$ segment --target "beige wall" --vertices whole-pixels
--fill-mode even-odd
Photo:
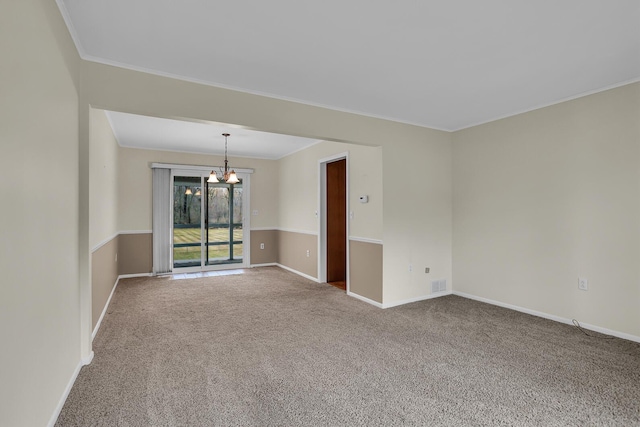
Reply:
[[[89,179],[90,189],[89,193],[90,207],[89,245],[92,249],[106,240],[114,237],[119,232],[118,225],[118,146],[110,124],[103,110],[90,109],[90,122]]]
[[[382,303],[383,277],[383,247],[381,244],[351,240],[349,241],[350,261],[350,282],[349,291],[379,303]]]
[[[352,144],[323,141],[306,149],[280,159],[279,164],[280,185],[279,190],[279,205],[281,206],[279,218],[279,227],[286,230],[299,230],[318,233],[318,218],[314,215],[319,209],[319,189],[318,185],[319,171],[319,160],[342,153],[349,153],[349,208],[355,214],[349,225],[351,235],[380,240],[382,236],[382,165],[381,148]],[[359,204],[358,195],[369,195],[369,204]]]
[[[123,233],[119,235],[118,242],[118,275],[139,274],[152,273],[152,233]]]
[[[637,83],[454,133],[454,290],[478,296],[630,334],[640,337],[640,84]],[[589,279],[589,290],[585,292],[578,289],[578,276]]]
[[[91,307],[92,331],[94,329],[117,279],[119,266],[116,258],[118,254],[118,179],[118,145],[109,122],[103,110],[89,108],[89,246],[91,250]]]
[[[279,231],[274,229],[270,230],[255,230],[251,231],[251,235],[250,242],[251,246],[250,250],[251,256],[251,265],[275,263],[279,262],[278,255],[279,257]],[[259,246],[264,243],[264,247],[262,250]]]
[[[2,275],[0,290],[0,371],[0,426],[44,426],[49,422],[67,386],[80,362],[80,306],[78,292],[78,101],[77,85],[79,59],[55,3],[50,1],[25,0],[21,1],[5,1],[0,4],[0,132],[0,196],[3,202],[0,212],[0,268]]]
[[[218,156],[211,156],[187,153],[136,149],[120,147],[118,151],[119,182],[118,195],[118,221],[120,231],[150,231],[152,227],[152,176],[150,164],[155,162],[188,165],[197,165],[218,166],[222,164],[224,159]],[[277,190],[278,174],[276,161],[247,158],[237,158],[229,157],[230,163],[234,168],[251,168],[255,170],[251,177],[251,210],[258,210],[258,215],[252,215],[250,219],[252,228],[276,228],[278,215]]]
[[[278,263],[284,266],[317,279],[318,264],[317,261],[317,253],[318,241],[316,235],[295,232],[283,231],[279,231],[278,244]],[[307,250],[309,254],[307,257]]]
[[[451,134],[432,130],[430,136],[418,141],[397,140],[394,146],[383,146],[384,174],[384,221],[383,251],[384,261],[384,290],[383,299],[385,304],[418,298],[430,294],[431,280],[446,279],[451,290],[452,264],[452,159]],[[430,273],[425,275],[425,267],[430,267]]]

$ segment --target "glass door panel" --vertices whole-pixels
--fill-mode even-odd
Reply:
[[[207,208],[205,217],[206,229],[206,254],[205,265],[211,265],[237,263],[243,263],[243,214],[242,179],[239,184],[215,183],[207,183]]]
[[[197,177],[175,176],[173,184],[173,264],[174,268],[186,267],[200,267],[202,256],[202,243],[201,196],[202,192],[201,183],[201,177]]]

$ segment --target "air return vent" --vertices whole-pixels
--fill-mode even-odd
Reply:
[[[431,293],[435,293],[442,292],[446,291],[447,287],[446,286],[446,279],[441,279],[443,280],[432,281],[431,284]]]

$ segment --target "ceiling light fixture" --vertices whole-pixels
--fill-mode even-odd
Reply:
[[[220,166],[220,171],[223,175],[224,181],[229,184],[235,184],[240,182],[234,170],[229,171],[228,165],[227,152],[227,139],[230,134],[228,133],[221,134],[225,137],[225,147],[224,166],[224,170]],[[215,170],[212,170],[209,178],[206,182],[213,183],[217,183],[221,181],[219,181]]]

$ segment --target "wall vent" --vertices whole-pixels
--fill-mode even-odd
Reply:
[[[435,293],[442,292],[446,291],[447,287],[446,286],[446,279],[440,279],[442,280],[432,281],[431,284],[431,293]]]

